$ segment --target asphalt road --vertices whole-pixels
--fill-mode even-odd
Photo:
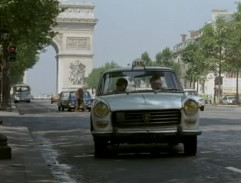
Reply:
[[[204,112],[201,112],[201,117],[200,121],[203,131],[202,135],[198,136],[198,152],[196,156],[192,157],[188,157],[184,156],[182,144],[174,147],[170,147],[163,145],[138,145],[115,147],[110,150],[119,152],[118,155],[100,159],[93,156],[94,152],[93,141],[89,129],[89,112],[78,112],[58,111],[56,103],[52,104],[48,101],[32,101],[30,104],[26,103],[20,103],[16,105],[21,115],[16,117],[6,117],[4,125],[15,126],[25,126],[29,128],[44,157],[48,165],[60,183],[66,182],[77,183],[124,183],[128,182],[137,183],[158,183],[162,182],[169,183],[192,183],[215,182],[236,183],[241,182],[241,158],[240,154],[241,150],[241,107],[233,106],[207,106]]]

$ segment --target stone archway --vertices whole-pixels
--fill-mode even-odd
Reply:
[[[93,66],[93,35],[94,27],[98,21],[94,17],[94,5],[89,3],[79,3],[61,2],[60,7],[67,9],[57,17],[57,25],[53,29],[59,33],[53,38],[52,46],[54,47],[57,54],[56,56],[57,66],[57,91],[58,93],[64,90],[76,89],[84,86],[84,80],[92,70]]]

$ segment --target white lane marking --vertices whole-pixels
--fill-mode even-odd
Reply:
[[[241,173],[241,169],[240,169],[233,167],[227,167],[225,168],[235,172]]]

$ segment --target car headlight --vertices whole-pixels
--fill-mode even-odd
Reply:
[[[184,106],[184,110],[188,115],[192,115],[196,113],[198,110],[198,106],[197,102],[196,102],[192,100],[189,100],[185,102]]]
[[[104,117],[109,113],[109,109],[107,105],[105,103],[101,102],[97,104],[96,104],[94,108],[95,109],[93,109],[95,114],[100,117]]]

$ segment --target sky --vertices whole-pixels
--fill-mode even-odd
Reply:
[[[200,29],[203,25],[211,20],[211,14],[213,9],[225,9],[231,12],[237,12],[237,2],[241,2],[241,0],[64,0],[71,2],[76,2],[91,3],[95,5],[94,14],[98,21],[94,29],[94,34],[93,47],[94,57],[93,64],[95,68],[105,65],[105,63],[113,61],[122,66],[126,66],[135,59],[141,57],[142,53],[147,52],[153,61],[157,53],[168,47],[171,49],[182,40],[180,34],[185,34],[189,35],[189,31]],[[56,53],[52,46],[46,47],[46,52],[40,54],[40,60],[32,69],[27,70],[27,83],[31,86],[33,95],[56,93]]]

